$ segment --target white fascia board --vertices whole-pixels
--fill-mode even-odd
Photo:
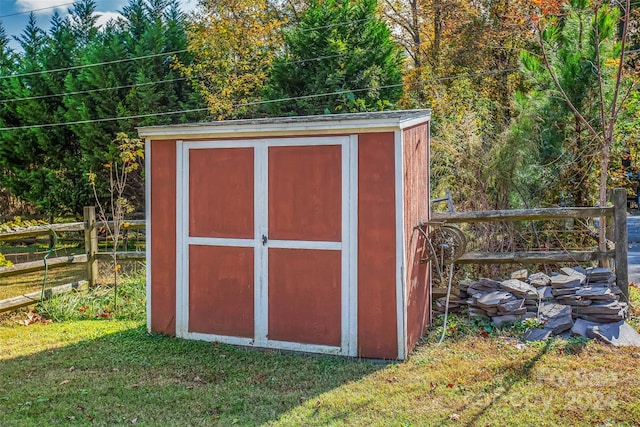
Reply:
[[[379,132],[391,132],[414,126],[430,120],[430,112],[426,111],[418,117],[414,114],[409,117],[377,118],[369,118],[342,120],[336,115],[334,120],[303,120],[291,122],[267,122],[240,124],[233,121],[221,122],[216,124],[198,123],[183,125],[155,126],[138,128],[139,137],[156,140],[169,139],[210,138],[231,138],[298,135],[303,134],[323,135],[332,134],[353,134]]]

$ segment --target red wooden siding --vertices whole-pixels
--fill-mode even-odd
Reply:
[[[245,238],[254,238],[254,191],[254,158],[253,148],[218,148],[189,150],[189,235],[193,237]]]
[[[254,248],[234,247],[202,246],[191,245],[189,251],[189,331],[208,334],[252,338],[254,333]]]
[[[407,327],[407,351],[411,351],[425,332],[430,320],[429,316],[431,300],[429,293],[429,272],[428,265],[420,263],[423,253],[425,240],[421,233],[413,228],[420,222],[429,218],[429,163],[428,130],[427,125],[423,124],[403,131],[404,167],[404,224],[406,259]]]
[[[341,146],[303,146],[301,147],[270,147],[268,155],[269,159],[269,239],[323,241],[340,241],[342,228],[341,203]]]
[[[382,133],[360,134],[358,146],[358,310],[358,355],[363,357],[392,359],[398,356],[396,293],[396,241],[394,133]]]
[[[341,252],[325,250],[269,249],[268,274],[269,278],[268,319],[268,336],[270,340],[337,346],[341,345]]]
[[[151,280],[151,331],[171,335],[175,335],[176,295],[176,172],[176,146],[175,141],[151,141],[151,165],[150,178],[152,182],[151,189],[151,217],[153,222],[151,226],[151,263],[152,267]]]

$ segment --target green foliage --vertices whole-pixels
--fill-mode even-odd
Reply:
[[[41,225],[45,225],[48,223],[42,220],[34,220],[24,219],[19,216],[14,216],[11,220],[0,223],[0,233],[3,232],[13,231],[35,226]]]
[[[596,201],[601,156],[593,154],[602,151],[602,140],[597,138],[560,95],[545,65],[543,53],[538,47],[536,52],[523,52],[521,56],[522,65],[529,80],[530,89],[525,96],[519,98],[520,113],[510,129],[512,141],[526,147],[532,159],[527,174],[520,174],[523,191],[537,203],[542,202],[580,206],[592,206]],[[564,9],[558,16],[548,17],[540,29],[544,50],[550,69],[572,105],[603,138],[607,106],[612,102],[615,85],[615,74],[612,67],[620,53],[617,29],[620,17],[619,9],[604,5],[597,10],[595,3],[584,1],[573,1],[565,4]],[[611,147],[612,154],[621,156],[621,145],[617,144]],[[604,99],[600,100],[600,83]]]
[[[0,267],[9,267],[13,265],[13,263],[5,258],[5,257],[1,252],[0,254]]]
[[[188,49],[194,58],[192,62],[179,61],[177,68],[181,70],[205,100],[212,115],[219,119],[244,117],[252,115],[256,109],[249,105],[261,99],[261,92],[265,86],[272,60],[281,47],[280,29],[286,17],[279,17],[267,0],[201,0],[199,13],[193,15],[188,30]]]
[[[117,312],[114,306],[113,289],[107,286],[98,286],[86,292],[75,292],[59,295],[39,303],[36,307],[36,311],[42,316],[57,322],[76,320],[110,318],[115,318],[121,320],[144,320],[146,310],[146,292],[144,279],[138,278],[128,278],[121,281],[117,289],[118,299]]]
[[[296,115],[353,112],[392,109],[402,94],[402,71],[403,59],[399,46],[392,40],[390,28],[377,15],[377,0],[317,0],[312,2],[300,17],[294,28],[284,33],[285,45],[284,53],[273,62],[266,98],[270,99],[293,98],[293,100],[270,104],[270,113],[280,115]],[[326,93],[331,95],[316,97],[315,95]]]
[[[122,10],[125,20],[113,21],[101,29],[96,27],[96,1],[84,0],[74,3],[67,20],[55,13],[51,21],[51,29],[46,32],[39,28],[34,14],[18,40],[23,50],[17,53],[9,51],[4,31],[0,31],[0,70],[3,77],[0,81],[0,98],[8,101],[0,104],[0,128],[33,127],[25,129],[5,129],[0,132],[0,186],[9,189],[13,195],[36,205],[40,211],[56,215],[80,214],[82,207],[93,203],[93,189],[85,177],[90,171],[98,174],[97,191],[101,198],[107,195],[108,172],[101,167],[118,151],[114,141],[118,132],[134,133],[136,126],[199,120],[203,115],[196,113],[153,115],[195,109],[203,105],[189,84],[178,76],[172,65],[174,58],[187,63],[192,59],[185,53],[168,54],[186,49],[186,20],[176,0],[131,0]],[[143,208],[144,186],[141,169],[131,173],[128,198],[138,211]],[[135,57],[146,57],[133,61],[125,61]],[[115,116],[126,117],[120,120],[112,120]]]

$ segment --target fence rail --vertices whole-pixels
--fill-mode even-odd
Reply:
[[[30,227],[24,229],[0,233],[0,241],[4,241],[19,240],[32,237],[44,236],[49,235],[53,232],[59,233],[66,232],[81,232],[85,231],[85,222],[72,222],[74,223],[54,224]],[[127,222],[129,226],[123,227],[123,230],[139,230],[145,228],[145,220],[133,220]],[[95,222],[98,228],[102,227],[101,223]],[[107,224],[112,227],[114,223],[111,221]]]
[[[0,312],[14,310],[40,301],[41,295],[45,298],[61,293],[86,289],[95,285],[98,274],[97,261],[101,259],[110,260],[114,257],[111,252],[98,252],[98,230],[105,225],[96,220],[95,207],[84,207],[84,221],[71,223],[36,226],[14,231],[0,233],[0,241],[13,241],[42,236],[49,236],[53,233],[76,232],[84,232],[84,254],[72,255],[22,263],[6,267],[0,267],[0,278],[7,277],[13,277],[35,272],[64,267],[74,264],[86,264],[86,280],[83,280],[46,289],[43,295],[40,291],[14,297],[0,301]],[[116,255],[118,261],[145,261],[145,252],[118,251]],[[131,220],[123,223],[120,231],[141,230],[145,228],[146,224],[145,220]],[[109,226],[113,227],[113,222],[109,222]]]
[[[615,249],[602,251],[598,249],[587,251],[571,251],[567,250],[549,251],[514,252],[467,252],[457,259],[455,263],[466,264],[495,264],[504,263],[539,264],[565,262],[584,262],[613,260],[614,264],[617,284],[628,299],[627,220],[627,197],[625,189],[615,189],[610,192],[611,207],[589,207],[547,208],[520,210],[504,210],[469,212],[434,213],[430,222],[446,224],[454,223],[503,222],[536,221],[543,221],[563,219],[592,218],[613,218],[613,225],[606,224],[607,221],[601,221],[600,226],[605,225],[607,239],[615,244]]]

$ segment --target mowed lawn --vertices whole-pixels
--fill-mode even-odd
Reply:
[[[369,426],[484,425],[497,426],[640,425],[640,348],[614,348],[597,343],[572,340],[524,345],[504,333],[484,334],[482,328],[468,328],[454,321],[450,331],[455,335],[440,345],[435,344],[437,331],[415,350],[407,362],[383,364],[366,361],[242,349],[226,345],[189,341],[146,333],[144,322],[103,319],[31,324],[25,327],[9,321],[0,326],[0,426],[95,425],[151,425],[156,426],[219,425],[358,425]]]

